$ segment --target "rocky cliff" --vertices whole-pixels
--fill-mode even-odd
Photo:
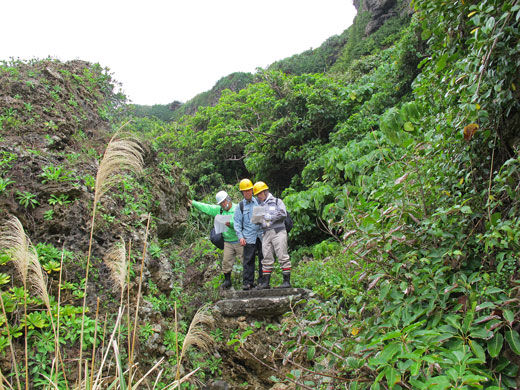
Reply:
[[[376,31],[390,18],[412,13],[412,9],[410,6],[411,0],[353,0],[353,3],[358,13],[367,12],[371,15],[370,20],[366,26],[365,31],[365,35],[369,35]]]

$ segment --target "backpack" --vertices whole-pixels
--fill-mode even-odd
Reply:
[[[224,249],[224,239],[222,233],[219,233],[217,234],[214,227],[213,227],[210,232],[210,240],[216,247],[220,249]],[[220,209],[220,214],[222,214],[222,209]]]
[[[211,229],[210,236],[210,240],[216,247],[220,249],[224,249],[224,239],[222,233],[219,233],[217,234],[214,227]]]
[[[289,233],[292,228],[294,224],[293,220],[291,216],[287,210],[287,215],[284,222],[287,233]]]
[[[288,210],[286,210],[286,217],[284,221],[285,228],[287,233],[289,233],[292,228],[294,224],[293,220]],[[276,198],[276,202],[275,200],[276,206],[278,203],[278,198]]]

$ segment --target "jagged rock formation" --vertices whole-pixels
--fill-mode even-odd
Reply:
[[[13,182],[0,193],[0,203],[2,215],[10,214],[18,217],[33,240],[64,244],[67,249],[82,251],[86,250],[93,192],[93,180],[96,176],[100,157],[103,153],[110,138],[110,121],[117,113],[109,111],[115,95],[109,90],[112,80],[99,66],[78,60],[65,63],[49,60],[33,63],[21,63],[0,71],[0,133],[2,140],[0,151],[3,160],[1,174]],[[157,153],[143,143],[145,169],[150,170],[150,174],[137,178],[151,188],[155,198],[150,210],[157,218],[157,233],[162,238],[169,237],[186,220],[187,208],[179,208],[179,203],[185,204],[186,187],[179,179],[173,186],[157,167],[158,159]],[[120,193],[114,198],[107,197],[104,209],[105,218],[100,214],[95,236],[94,250],[113,242],[115,237],[121,236],[128,225],[136,222],[137,210],[128,210],[121,214],[121,210],[125,205]],[[126,202],[142,194],[127,188],[129,197]],[[21,194],[33,195],[31,203],[24,203]],[[180,170],[172,166],[171,176],[180,177]],[[110,224],[109,214],[117,218],[117,223]]]
[[[411,14],[412,10],[410,6],[410,0],[353,0],[353,4],[358,12],[368,12],[371,14],[371,18],[365,29],[365,35],[370,35],[382,26],[386,20],[399,15],[407,14]]]
[[[113,101],[120,99],[112,89],[114,85],[110,76],[100,66],[83,61],[60,62],[54,59],[0,65],[0,196],[0,224],[9,216],[16,216],[34,245],[44,244],[66,252],[61,283],[78,284],[85,275],[86,255],[88,251],[95,183],[99,162],[114,131],[111,125],[117,123],[122,105]],[[103,258],[109,249],[122,239],[132,243],[132,255],[141,256],[145,241],[156,242],[158,237],[169,238],[178,232],[187,219],[187,185],[181,178],[181,169],[172,163],[167,172],[160,170],[160,153],[150,147],[145,140],[139,139],[143,152],[145,174],[126,176],[101,199],[96,215],[92,246],[91,275],[87,290],[87,302],[91,313],[95,313],[97,297],[101,300],[101,313],[111,313],[117,304],[116,293],[112,292],[114,284]],[[167,256],[163,254],[152,256],[149,251],[144,260],[142,296],[149,294],[148,285],[157,286],[158,294],[168,295],[179,278],[172,268]],[[172,318],[168,313],[162,313],[145,301],[141,320],[156,324],[154,335],[160,344]],[[58,272],[49,272],[49,294],[55,294],[58,286]],[[69,293],[62,296],[63,303],[81,306],[81,299]],[[1,372],[9,372],[10,358],[0,358]],[[0,271],[11,275],[16,284],[11,263],[0,267]],[[137,292],[138,278],[131,278],[130,289]],[[193,289],[205,280],[192,277]],[[146,230],[149,213],[153,217],[148,236]],[[40,256],[42,265],[48,260]],[[143,346],[141,351],[156,352],[148,350]]]

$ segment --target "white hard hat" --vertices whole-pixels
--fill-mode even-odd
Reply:
[[[227,192],[222,190],[223,191],[219,191],[216,195],[216,203],[220,205],[228,196]]]

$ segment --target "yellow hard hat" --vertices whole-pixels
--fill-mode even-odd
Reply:
[[[240,191],[244,191],[248,190],[253,189],[253,183],[248,179],[242,179],[239,184],[239,189]]]
[[[261,192],[265,190],[268,190],[268,186],[263,182],[261,181],[259,181],[255,183],[253,187],[253,192],[255,196]]]

